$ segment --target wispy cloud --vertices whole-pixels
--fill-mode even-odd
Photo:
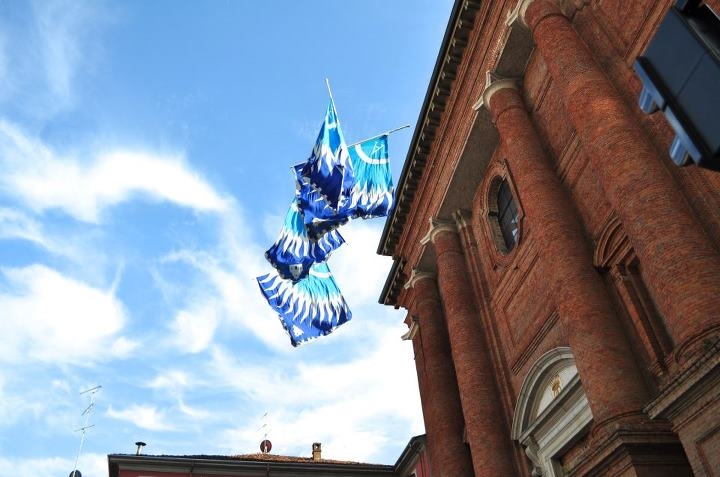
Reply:
[[[40,223],[22,212],[11,208],[0,207],[0,239],[19,239],[29,241],[44,248],[48,248],[48,241],[42,231],[42,227]]]
[[[256,414],[269,409],[272,417],[271,434],[278,446],[278,452],[301,456],[311,442],[322,440],[327,457],[366,461],[377,455],[383,444],[394,439],[398,428],[404,432],[422,432],[422,424],[418,415],[419,399],[415,392],[415,375],[409,349],[398,342],[397,329],[393,328],[384,334],[376,337],[376,348],[345,363],[299,363],[295,366],[276,366],[271,361],[263,368],[243,363],[223,350],[217,349],[213,355],[212,368],[242,393],[250,396]],[[255,447],[259,437],[257,422],[246,422],[243,426],[225,429],[218,444],[225,447],[231,452]]]
[[[112,418],[132,423],[136,427],[152,431],[169,431],[175,428],[168,420],[165,411],[159,409],[153,405],[133,404],[125,408],[117,410],[110,406],[107,410],[106,415]]]
[[[98,154],[85,164],[73,157],[64,157],[54,151],[40,140],[27,135],[19,127],[0,119],[0,164],[3,174],[1,182],[3,188],[36,212],[41,212],[50,209],[60,209],[79,220],[94,223],[99,222],[104,209],[127,200],[136,195],[169,202],[199,211],[221,212],[228,209],[228,201],[222,197],[201,177],[186,164],[182,155],[162,155],[139,151],[122,150]]]
[[[103,59],[102,31],[117,13],[111,13],[104,2],[80,0],[38,0],[29,2],[15,2],[3,6],[4,13],[0,21],[0,102],[12,101],[12,109],[34,120],[54,117],[60,112],[71,110],[79,104],[80,77],[85,76],[84,80],[93,73]]]
[[[186,372],[179,370],[170,370],[157,375],[157,376],[147,383],[147,387],[166,391],[170,393],[174,396],[178,394],[176,393],[187,386],[190,381]]]
[[[186,283],[184,296],[186,300],[181,309],[181,313],[186,313],[190,310],[212,310],[218,320],[218,326],[225,324],[249,334],[275,352],[285,353],[289,351],[287,346],[288,340],[258,289],[255,277],[268,272],[270,266],[264,258],[263,247],[256,243],[256,238],[248,231],[247,222],[238,206],[234,207],[221,215],[219,238],[219,243],[205,250],[179,249],[163,257],[156,272],[156,279],[167,291],[169,287],[162,274],[162,266],[181,263],[194,269],[200,277],[196,282],[195,289]],[[182,329],[176,326],[172,329],[176,333]],[[206,325],[211,323],[205,320]]]
[[[30,359],[59,364],[88,364],[98,361],[127,356],[135,347],[135,343],[120,335],[127,318],[125,308],[117,299],[111,290],[101,290],[63,275],[45,265],[33,265],[22,268],[2,268],[2,276],[7,285],[0,295],[0,307],[3,311],[5,330],[1,339],[0,360],[13,362]]]
[[[94,34],[97,24],[105,18],[100,9],[100,3],[69,0],[50,0],[48,1],[34,1],[33,6],[36,46],[39,53],[46,83],[55,101],[65,105],[72,104],[74,91],[73,84],[77,70],[81,67],[89,65],[92,60],[90,56],[93,52],[88,52],[88,45],[97,44],[86,40]]]
[[[264,301],[253,278],[269,266],[262,257],[263,247],[243,227],[242,215],[236,211],[222,215],[220,241],[215,248],[203,250],[179,249],[165,256],[158,266],[158,274],[164,277],[163,266],[185,264],[199,273],[194,287],[186,288],[183,310],[198,310],[183,316],[201,318],[202,310],[212,309],[219,322],[212,341],[202,340],[203,354],[194,359],[195,366],[161,371],[148,385],[177,401],[170,405],[184,427],[202,424],[219,429],[212,445],[232,453],[252,452],[262,436],[262,413],[271,411],[270,436],[278,453],[305,455],[314,441],[322,440],[327,457],[364,461],[376,460],[386,443],[397,445],[397,436],[423,432],[411,346],[399,340],[406,329],[396,311],[374,306],[390,263],[374,252],[382,224],[358,221],[342,230],[349,244],[332,257],[330,265],[344,293],[356,303],[353,320],[329,336],[294,350],[275,314]],[[259,348],[247,341],[251,349],[234,348],[235,340],[225,340],[221,330],[252,334],[269,348],[259,354],[250,350]],[[176,403],[184,401],[212,403],[212,414],[183,412]],[[339,355],[322,353],[334,345],[344,349]],[[172,328],[176,340],[183,335],[176,324]],[[244,408],[244,416],[237,420],[236,408]]]
[[[218,322],[217,312],[214,305],[210,303],[206,303],[193,310],[181,310],[175,317],[171,325],[171,329],[174,335],[173,338],[177,347],[191,353],[197,353],[206,349],[212,341]]]

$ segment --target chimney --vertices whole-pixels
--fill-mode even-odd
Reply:
[[[140,455],[141,451],[144,446],[146,446],[146,443],[141,441],[137,441],[139,442],[135,442],[135,444],[137,447],[136,455]]]
[[[316,442],[312,444],[312,457],[313,461],[320,461],[321,459],[321,443]]]

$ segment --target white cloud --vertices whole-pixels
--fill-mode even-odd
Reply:
[[[35,43],[40,56],[46,84],[54,99],[62,105],[70,105],[73,99],[73,83],[77,70],[83,66],[87,67],[93,61],[87,47],[98,42],[87,41],[102,18],[98,3],[72,0],[46,0],[33,2]]]
[[[100,290],[65,276],[43,265],[32,265],[24,268],[2,268],[2,274],[9,285],[0,296],[0,308],[3,312],[4,331],[0,340],[0,359],[12,362],[29,358],[45,362],[82,364],[125,356],[136,346],[130,341],[118,336],[126,320],[126,313],[124,307],[111,292]]]
[[[2,187],[38,212],[50,209],[60,209],[81,221],[99,223],[103,209],[127,200],[138,194],[157,200],[167,201],[199,211],[219,212],[227,210],[229,204],[208,183],[188,167],[181,155],[161,155],[140,151],[122,150],[98,154],[89,164],[80,163],[77,159],[60,156],[39,140],[31,137],[9,122],[0,120],[0,159],[3,168]]]
[[[211,342],[218,324],[217,314],[214,305],[209,303],[192,310],[183,310],[177,313],[171,326],[171,330],[174,335],[173,338],[175,345],[181,349],[191,353],[197,353],[206,349]]]
[[[0,206],[0,240],[21,240],[29,242],[49,253],[71,259],[84,264],[97,263],[102,259],[87,241],[87,237],[77,234],[68,233],[62,234],[48,232],[42,223],[26,213],[14,208]]]
[[[112,418],[129,422],[139,428],[154,431],[169,431],[174,429],[174,426],[169,423],[164,410],[158,410],[157,406],[147,405],[133,404],[126,408],[121,410],[116,410],[111,406],[108,407],[106,415]]]
[[[186,387],[190,381],[186,372],[179,370],[171,370],[158,375],[154,379],[147,383],[147,387],[155,389],[165,390],[171,392],[174,396],[177,391]]]
[[[402,432],[415,433],[423,432],[411,345],[399,341],[398,327],[390,327],[384,334],[377,336],[375,348],[351,361],[339,364],[307,363],[300,362],[295,366],[275,366],[271,360],[262,367],[245,363],[217,348],[213,354],[212,369],[229,385],[234,386],[254,403],[257,411],[269,410],[272,418],[270,435],[279,453],[302,454],[313,441],[323,441],[324,455],[328,458],[368,461],[382,452],[383,444],[389,442],[397,443],[397,431],[391,426],[402,427]],[[227,448],[232,452],[242,452],[246,449],[254,449],[258,441],[257,421],[224,431],[218,444]]]
[[[42,232],[42,228],[40,223],[20,211],[9,208],[0,207],[0,239],[20,239],[29,241],[44,248],[48,248],[48,241]]]
[[[382,229],[382,221],[370,221],[356,220],[341,229],[341,233],[347,242],[334,252],[329,263],[333,274],[343,294],[351,305],[355,303],[377,303],[385,280],[392,264],[392,260],[388,257],[377,255],[376,250]]]
[[[196,290],[185,290],[185,296],[189,298],[182,310],[201,310],[212,306],[218,315],[218,327],[223,323],[238,327],[251,334],[275,352],[288,353],[288,340],[277,319],[277,315],[270,309],[260,293],[255,278],[271,270],[263,255],[263,249],[253,242],[241,212],[235,207],[222,215],[220,244],[213,251],[203,251],[182,249],[169,254],[161,259],[161,264],[183,263],[190,266],[199,272],[202,278],[198,280]],[[155,279],[167,291],[170,287],[163,277],[161,269],[157,269]]]
[[[20,475],[36,477],[53,477],[69,475],[74,467],[75,459],[67,457],[24,457],[0,457],[0,475],[7,476],[13,476]],[[83,477],[103,477],[108,475],[107,455],[94,453],[85,453],[80,456],[77,469],[81,471]]]
[[[197,422],[206,422],[215,414],[211,411],[187,405],[183,400],[178,400],[178,410],[184,415]]]
[[[203,308],[210,300],[214,305],[222,326],[234,325],[255,335],[271,349],[261,359],[228,341],[218,332],[208,346],[210,359],[184,371],[168,370],[150,381],[153,388],[166,390],[178,403],[167,407],[178,411],[182,429],[200,422],[217,429],[217,439],[209,444],[230,453],[254,452],[263,434],[261,417],[264,411],[270,411],[269,436],[275,445],[274,452],[290,455],[307,455],[312,442],[322,441],[325,457],[361,461],[377,461],[389,445],[401,447],[410,436],[424,432],[411,345],[399,339],[406,329],[400,312],[375,304],[389,264],[383,257],[377,257],[374,248],[380,232],[376,224],[360,223],[352,224],[345,256],[333,256],[331,266],[345,294],[358,304],[352,321],[331,335],[293,350],[275,314],[263,299],[254,280],[257,270],[266,267],[261,250],[244,232],[233,233],[233,220],[223,215],[224,242],[214,251],[179,250],[165,257],[163,263],[184,263],[201,272],[196,287],[187,293],[191,298],[185,309]],[[200,388],[232,396],[227,403],[213,406],[212,413],[184,408],[183,398],[194,399]],[[244,409],[244,416],[237,420],[237,407]],[[209,394],[205,391],[200,393],[206,400]],[[341,354],[333,345],[344,350]]]

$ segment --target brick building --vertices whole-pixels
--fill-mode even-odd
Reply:
[[[720,76],[708,89],[683,78],[677,90],[662,86],[662,74],[689,75],[719,71],[717,13],[720,1],[656,0],[456,0],[398,186],[396,208],[387,221],[378,251],[395,259],[379,301],[407,309],[408,338],[414,347],[432,476],[720,476],[720,174],[705,167],[717,159]],[[667,48],[652,48],[653,42],[679,42],[665,26],[674,18],[697,39],[708,63],[702,63],[684,45],[666,70],[649,68],[642,58],[666,60]]]

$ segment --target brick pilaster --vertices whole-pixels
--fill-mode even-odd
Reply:
[[[597,175],[609,201],[618,214],[643,267],[643,276],[664,318],[677,349],[683,350],[710,330],[720,326],[720,294],[716,292],[720,279],[720,256],[693,216],[690,207],[628,106],[594,59],[592,54],[553,0],[522,0],[521,16],[532,32],[536,46],[561,94],[564,107],[589,158],[590,165]]]
[[[489,85],[484,92],[484,102],[490,111],[499,134],[503,155],[506,159],[528,222],[540,251],[539,266],[549,282],[552,297],[558,309],[562,326],[566,333],[596,424],[600,425],[621,416],[639,414],[648,398],[647,390],[621,323],[615,312],[611,299],[600,276],[594,267],[590,245],[585,235],[578,215],[543,149],[541,142],[526,109],[520,92],[513,81],[503,80]]]
[[[455,372],[452,361],[449,340],[435,277],[426,273],[413,274],[406,286],[412,288],[413,295],[410,312],[413,319],[417,320],[418,330],[413,338],[418,378],[420,384],[423,415],[426,429],[428,453],[433,477],[473,477],[472,463],[468,449],[463,440],[464,423]]]
[[[453,360],[455,367],[461,402],[466,425],[466,434],[470,447],[474,470],[477,477],[486,476],[517,475],[512,455],[508,425],[503,416],[501,403],[479,315],[468,280],[468,273],[457,231],[447,225],[432,228],[428,237],[434,245],[437,261],[438,283],[445,313]]]

